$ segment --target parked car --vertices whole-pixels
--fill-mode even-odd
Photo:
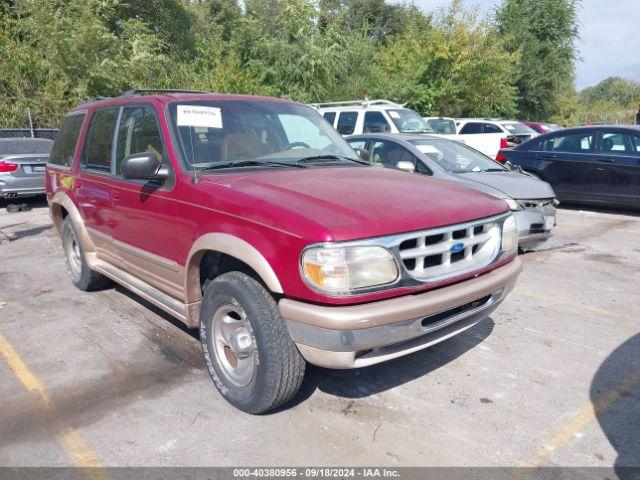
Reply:
[[[455,118],[443,117],[423,117],[427,124],[437,133],[449,139],[459,141],[494,159],[497,159],[497,155],[500,149],[509,147],[506,133],[487,133],[482,135],[462,134],[457,133],[458,129]]]
[[[54,224],[60,234],[71,280],[81,291],[101,288],[109,277],[194,328],[198,327],[206,364],[218,391],[235,406],[250,413],[265,412],[290,400],[299,389],[307,362],[326,368],[354,368],[368,366],[420,350],[466,330],[490,314],[511,290],[521,269],[515,219],[503,200],[431,178],[375,168],[361,161],[343,138],[312,108],[284,100],[259,97],[163,91],[131,91],[119,97],[84,104],[65,116],[47,172],[47,195]]]
[[[531,128],[540,134],[544,134],[562,129],[563,127],[557,124],[550,123],[534,122],[524,121],[520,122],[527,126]]]
[[[45,166],[54,142],[46,139],[22,138],[0,138],[0,198],[9,199],[32,196],[45,193],[44,183],[45,171]]]
[[[399,135],[377,134],[348,137],[348,143],[354,148],[366,150],[373,165],[409,171],[459,184],[492,195],[505,201],[514,214],[517,224],[519,244],[524,247],[536,246],[549,238],[556,220],[555,195],[550,185],[526,174],[513,171],[466,145],[440,138],[430,136],[405,134]]]
[[[520,122],[508,120],[495,119],[487,118],[483,119],[475,118],[469,118],[465,119],[456,119],[457,133],[464,139],[466,143],[473,146],[476,142],[484,140],[489,146],[478,150],[486,155],[501,162],[502,158],[499,156],[499,150],[507,148],[512,148],[521,143],[537,136],[538,133]],[[495,147],[497,143],[499,145],[497,149]]]
[[[507,160],[552,185],[560,201],[610,205],[617,206],[640,207],[640,126],[620,125],[600,125],[565,129],[544,135],[522,144],[512,150],[501,151]]]

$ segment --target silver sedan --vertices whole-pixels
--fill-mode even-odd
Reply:
[[[0,139],[0,198],[9,199],[37,195],[45,193],[45,168],[53,144],[53,140],[43,139],[19,138],[11,138],[9,139]]]

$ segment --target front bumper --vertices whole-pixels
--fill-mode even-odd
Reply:
[[[525,208],[525,209],[513,212],[517,225],[519,246],[524,247],[531,247],[543,242],[550,238],[552,234],[552,229],[556,222],[556,209],[552,204],[542,207]],[[552,225],[548,224],[552,221]]]
[[[521,261],[517,258],[507,264],[481,276],[452,285],[420,294],[404,296],[360,305],[335,307],[314,305],[287,299],[279,300],[280,313],[285,320],[290,334],[304,358],[310,363],[323,367],[348,369],[368,366],[408,354],[440,342],[466,330],[491,314],[514,286],[522,267]]]

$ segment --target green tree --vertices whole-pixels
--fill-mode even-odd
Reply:
[[[573,91],[574,65],[577,54],[575,44],[578,37],[577,7],[579,0],[504,0],[496,15],[498,30],[508,51],[519,54],[517,65],[518,76],[515,84],[518,90],[518,110],[522,118],[533,120],[546,120],[554,113],[556,102],[564,95]]]

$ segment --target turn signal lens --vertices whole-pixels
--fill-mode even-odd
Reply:
[[[375,246],[357,246],[347,247],[332,246],[306,249],[301,260],[304,279],[313,287],[331,294],[346,295],[355,290],[391,283],[397,279],[399,272],[395,261],[391,253],[386,248]]]
[[[515,218],[512,214],[504,221],[502,228],[502,252],[510,252],[517,249],[518,245],[518,237],[517,226]]]

